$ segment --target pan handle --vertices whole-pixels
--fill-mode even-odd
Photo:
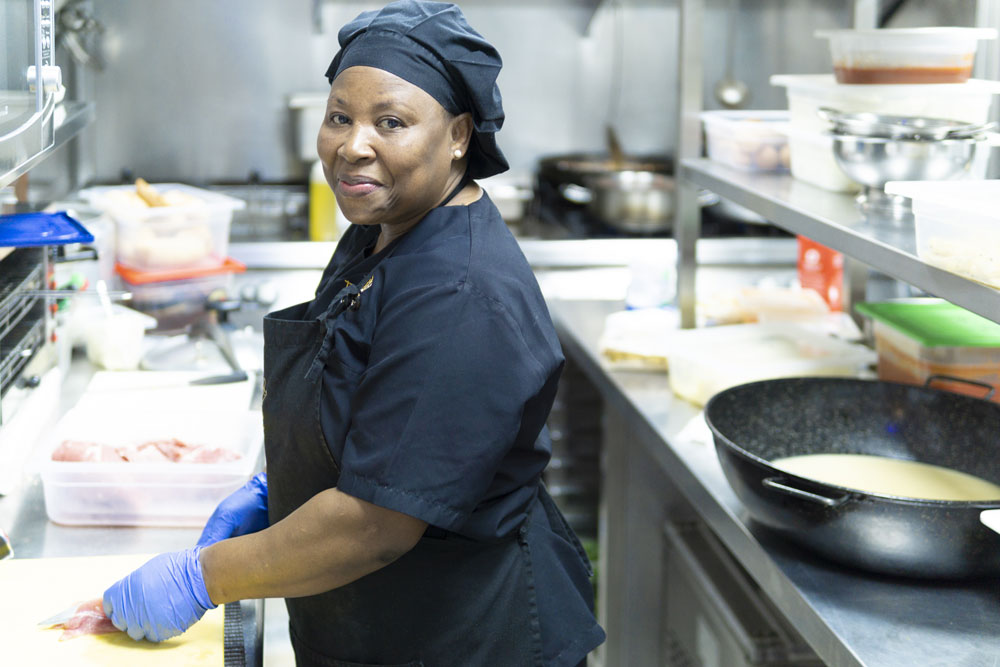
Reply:
[[[564,184],[559,186],[559,190],[563,197],[572,203],[581,204],[589,204],[593,199],[593,192],[588,188],[575,184]]]
[[[837,507],[850,500],[851,494],[847,493],[837,498],[832,498],[804,490],[788,485],[786,480],[779,478],[771,477],[762,479],[763,486],[776,491],[831,508]]]
[[[981,397],[985,400],[991,399],[995,393],[996,390],[994,386],[987,383],[949,375],[941,374],[935,374],[928,377],[923,385],[930,389],[932,383],[936,380],[946,381],[972,385],[981,388],[986,389],[987,393]]]
[[[1000,533],[1000,509],[990,509],[984,510],[980,513],[980,519],[981,523],[995,532]]]

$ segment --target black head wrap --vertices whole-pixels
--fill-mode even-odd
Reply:
[[[495,140],[495,133],[501,129],[504,119],[501,94],[495,81],[503,63],[497,50],[469,25],[459,7],[449,3],[400,0],[377,10],[364,12],[341,29],[338,36],[341,48],[325,74],[331,83],[341,71],[353,66],[369,66],[389,72],[424,90],[452,114],[471,112],[474,128],[468,154],[468,175],[473,178],[483,178],[504,172],[510,167]]]

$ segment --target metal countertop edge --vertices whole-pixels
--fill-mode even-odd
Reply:
[[[535,239],[517,239],[532,268],[570,268],[616,266],[628,266],[635,257],[652,256],[676,260],[676,242],[671,238],[647,239],[624,238],[618,239],[545,240]],[[747,265],[762,266],[795,264],[797,247],[795,238],[749,238],[702,239],[697,242],[697,257],[700,265]],[[256,243],[234,243],[229,245],[229,255],[247,266],[249,270],[268,269],[324,269],[337,246],[335,242],[260,242]]]

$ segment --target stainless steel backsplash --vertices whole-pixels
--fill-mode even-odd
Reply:
[[[153,181],[246,182],[253,174],[265,181],[303,181],[309,169],[296,155],[295,129],[286,100],[294,92],[325,90],[324,72],[337,47],[337,29],[361,11],[382,3],[323,2],[318,28],[313,13],[313,0],[92,0],[94,14],[103,24],[104,71],[72,66],[64,53],[59,55],[75,94],[96,102],[96,122],[83,133],[77,154],[52,163],[74,162],[82,182],[114,182],[125,172]],[[607,0],[594,9],[594,0],[550,0],[546,2],[472,0],[461,4],[471,24],[497,45],[506,63],[499,79],[508,118],[499,140],[515,171],[529,173],[539,155],[603,148],[605,122],[613,122],[627,151],[637,153],[669,152],[673,149],[676,111],[677,5],[649,0]],[[813,38],[815,28],[849,26],[852,2],[741,0],[735,75],[750,84],[752,108],[784,108],[784,91],[768,84],[770,74],[830,71],[827,41]],[[711,89],[722,74],[727,0],[708,0],[705,13],[705,108],[718,108]],[[966,0],[945,3],[911,0],[894,20],[894,25],[972,25],[976,3]],[[615,49],[620,49],[620,70],[616,72]]]

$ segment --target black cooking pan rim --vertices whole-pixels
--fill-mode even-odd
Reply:
[[[863,501],[867,499],[883,500],[915,507],[936,507],[980,509],[1000,509],[1000,499],[993,501],[959,501],[911,498],[861,490],[820,481],[785,471],[774,466],[767,460],[739,446],[717,428],[710,417],[714,404],[718,404],[720,398],[738,390],[747,391],[750,387],[757,386],[783,384],[806,381],[847,384],[875,384],[887,386],[896,386],[906,390],[914,390],[936,394],[945,394],[958,400],[974,401],[995,406],[1000,409],[995,403],[974,397],[921,386],[874,379],[815,376],[803,376],[760,380],[733,386],[719,392],[711,397],[704,407],[704,418],[712,433],[716,449],[721,443],[739,455],[779,475],[811,485],[819,485],[849,494],[849,501]]]

